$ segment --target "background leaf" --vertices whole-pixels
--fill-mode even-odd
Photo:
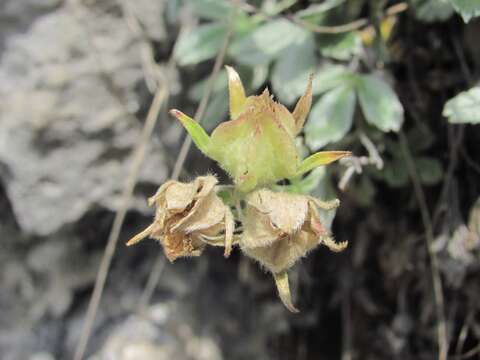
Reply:
[[[466,23],[470,21],[474,17],[480,16],[480,0],[450,0],[450,2],[456,11],[461,15],[463,19]]]
[[[252,68],[252,74],[251,85],[250,87],[252,91],[258,90],[266,81],[268,76],[268,66],[260,65],[261,66],[256,66]]]
[[[217,20],[225,19],[229,16],[231,12],[234,8],[230,2],[222,0],[189,0],[189,3],[192,8],[193,12],[200,17],[208,19]]]
[[[409,177],[407,169],[403,158],[394,158],[393,160],[386,163],[383,170],[380,173],[383,178],[388,185],[393,188],[397,188],[405,186],[409,181]]]
[[[426,185],[434,185],[438,183],[442,179],[443,173],[443,169],[441,163],[436,159],[429,157],[419,157],[415,159],[416,167],[421,182]]]
[[[411,0],[415,12],[415,16],[420,20],[427,22],[444,21],[453,15],[454,11],[453,7],[448,0]]]
[[[204,120],[202,121],[202,125],[205,129],[209,131],[216,127],[220,122],[229,120],[228,117],[228,93],[225,88],[225,90],[214,94],[205,111]]]
[[[213,23],[198,26],[198,27],[188,32],[181,33],[179,37],[175,55],[179,65],[183,66],[196,64],[200,62],[214,57],[221,47],[223,42],[224,34],[227,28],[221,24]]]
[[[350,60],[352,56],[357,55],[361,53],[362,45],[360,37],[357,32],[351,32],[342,34],[334,35],[325,35],[320,38],[321,53],[323,56],[332,58],[338,60]]]
[[[348,191],[350,195],[354,197],[357,202],[362,206],[366,207],[372,205],[376,192],[377,192],[374,184],[369,176],[361,176],[356,185],[349,187]]]
[[[307,145],[313,149],[317,149],[326,145],[326,144],[340,140],[351,128],[355,106],[355,94],[354,89],[350,86],[342,86],[329,91],[314,104],[307,124],[305,128],[306,140]]]
[[[367,122],[375,126],[384,132],[393,131],[398,131],[403,123],[403,108],[394,90],[383,80],[377,76],[373,75],[363,75],[358,77],[357,85],[357,89],[361,107],[364,115]]]
[[[315,56],[315,42],[313,36],[310,35],[305,37],[301,37],[297,42],[283,51],[273,68],[271,79],[274,92],[281,102],[288,104],[292,104],[300,96],[304,93],[310,72],[313,73],[317,60]]]
[[[435,135],[427,125],[423,123],[419,123],[412,128],[408,130],[407,135],[409,147],[412,153],[417,153],[424,150],[428,149],[432,145],[435,140]]]
[[[461,93],[448,101],[445,105],[443,111],[443,116],[447,117],[450,123],[468,123],[475,124],[480,123],[480,86],[477,86],[467,91]]]
[[[296,14],[298,17],[303,18],[316,17],[314,16],[322,15],[326,12],[338,6],[346,1],[347,0],[326,0],[319,4],[315,4],[310,6],[306,9],[298,11]]]
[[[230,48],[229,54],[234,57],[237,62],[248,65],[261,65],[271,62],[282,50],[291,45],[302,40],[302,38],[309,36],[309,33],[300,27],[284,19],[279,19],[267,23],[257,28],[251,32],[233,42]]]
[[[278,185],[274,188],[279,191],[284,191],[292,193],[309,194],[317,188],[326,175],[326,168],[324,167],[314,168],[308,175],[301,179],[291,179],[291,185]]]
[[[202,97],[209,79],[209,75],[207,77],[199,81],[191,87],[188,93],[189,99],[199,102]],[[227,75],[226,71],[223,69],[219,71],[219,72],[215,80],[212,91],[215,93],[228,90],[228,82]]]
[[[320,67],[320,68],[316,73],[313,80],[312,91],[313,95],[317,95],[321,94],[338,86],[342,85],[346,85],[356,79],[355,78],[354,74],[346,67],[342,65],[337,65],[327,64]]]

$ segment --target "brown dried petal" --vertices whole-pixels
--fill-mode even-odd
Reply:
[[[202,252],[206,245],[206,244],[196,237],[190,234],[178,233],[171,233],[169,232],[163,236],[159,239],[164,249],[165,254],[168,260],[172,262],[177,258],[182,257],[199,256]]]
[[[276,242],[269,246],[253,248],[246,248],[242,247],[242,249],[246,255],[255,259],[272,272],[277,273],[290,268],[297,260],[306,255],[307,252],[315,248],[320,244],[320,240],[316,234],[307,232],[302,230],[295,235],[285,235],[279,238]]]
[[[299,100],[294,109],[293,116],[295,120],[296,130],[295,135],[301,132],[306,119],[310,110],[312,102],[312,90],[313,74],[310,74],[309,80],[307,88],[304,94]]]
[[[246,220],[244,234],[242,240],[242,247],[249,248],[255,248],[269,245],[281,238],[283,234],[293,234],[300,229],[305,221],[308,211],[308,198],[303,196],[284,193],[276,193],[265,189],[261,189],[250,194],[247,199]]]
[[[213,190],[207,195],[197,200],[191,210],[180,220],[172,227],[172,231],[179,231],[189,233],[196,231],[204,230],[222,222],[225,215],[225,206],[220,198],[216,194]]]
[[[160,187],[156,194],[149,199],[149,204],[157,206],[154,222],[146,229],[129,241],[126,245],[133,245],[148,236],[160,241],[164,248],[167,258],[172,261],[179,257],[200,255],[207,243],[201,236],[216,236],[225,231],[225,243],[229,246],[228,255],[232,244],[233,230],[233,218],[229,209],[216,194],[215,187],[217,180],[214,176],[197,177],[193,182],[187,184],[174,181],[169,181]]]
[[[318,204],[310,197],[285,193],[276,193],[265,189],[261,189],[251,194],[247,199],[247,208],[243,234],[240,240],[240,244],[244,253],[260,262],[264,266],[275,274],[287,270],[298,260],[320,244],[324,244],[334,251],[340,251],[345,248],[346,243],[337,244],[330,238],[322,225],[316,208]]]

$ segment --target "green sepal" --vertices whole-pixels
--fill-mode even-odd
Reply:
[[[326,165],[339,159],[351,155],[351,152],[347,151],[321,151],[323,152],[318,152],[308,157],[302,161],[299,167],[295,176],[299,176],[317,167],[321,166]]]
[[[182,112],[175,109],[170,110],[170,114],[177,118],[181,122],[185,129],[191,137],[196,146],[206,155],[208,156],[211,140],[209,136],[205,131],[198,123],[198,122],[186,115]]]

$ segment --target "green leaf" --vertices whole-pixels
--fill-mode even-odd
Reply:
[[[272,188],[277,191],[301,194],[309,194],[318,187],[326,175],[326,167],[320,167],[311,171],[308,175],[301,179],[297,178],[290,180],[291,184],[289,185],[276,185]]]
[[[187,32],[181,33],[177,41],[178,41],[175,51],[175,57],[181,66],[197,64],[198,63],[213,58],[218,52],[222,45],[225,34],[226,28],[223,24],[212,23],[214,24],[209,24],[201,25]]]
[[[443,116],[447,117],[450,123],[465,123],[476,124],[480,123],[480,86],[476,86],[467,91],[461,93],[448,101],[445,105],[443,111]]]
[[[326,35],[322,36],[320,40],[321,54],[326,57],[332,58],[338,60],[347,60],[351,59],[355,55],[361,54],[362,47],[361,40],[359,36],[358,32],[350,32],[348,33],[332,35]]]
[[[347,0],[326,0],[319,4],[317,4],[311,5],[307,8],[296,13],[296,16],[301,18],[322,15],[326,12],[338,6],[346,1]]]
[[[227,186],[218,186],[216,191],[217,195],[221,198],[225,205],[230,206],[235,206],[235,202],[234,190],[233,186]]]
[[[445,21],[453,15],[454,11],[453,7],[449,2],[449,0],[411,0],[412,4],[415,11],[415,16],[420,20],[427,22]]]
[[[480,16],[480,0],[450,0],[450,2],[454,8],[456,12],[458,12],[462,17],[465,23],[469,22],[473,17]]]
[[[356,79],[353,73],[346,67],[342,65],[336,65],[328,64],[321,67],[316,73],[314,77],[313,82],[312,91],[313,95],[318,95],[341,85],[346,85]]]
[[[301,37],[300,42],[297,42],[283,51],[275,64],[271,77],[272,84],[274,92],[281,102],[289,105],[294,103],[296,99],[305,92],[306,85],[308,81],[309,74],[313,73],[316,62],[315,51],[315,42],[313,36]]]
[[[203,127],[208,130],[212,129],[222,121],[227,120],[228,110],[228,100],[227,75],[225,70],[221,70],[218,74],[215,80],[212,91],[211,99],[208,103],[202,123]],[[198,102],[201,100],[207,84],[209,80],[209,76],[201,80],[191,87],[188,93],[189,99]]]
[[[427,149],[432,145],[436,138],[429,126],[424,123],[417,123],[414,127],[410,129],[407,133],[408,142],[410,149],[414,154]]]
[[[260,65],[269,63],[285,48],[301,40],[310,34],[300,27],[284,19],[279,19],[268,22],[242,37],[235,40],[229,50],[229,53],[237,62],[248,65]]]
[[[272,17],[284,11],[294,5],[298,0],[283,0],[281,1],[267,1],[263,2],[262,7],[262,12],[268,16],[268,17]]]
[[[385,163],[384,169],[382,170],[382,174],[385,181],[390,187],[397,188],[405,186],[409,180],[408,172],[404,160],[401,158],[396,158],[391,161]]]
[[[382,79],[374,75],[363,75],[358,77],[357,86],[357,90],[361,107],[364,115],[367,122],[375,126],[384,132],[393,131],[397,131],[401,128],[403,121],[403,108],[397,96],[392,88]]]
[[[257,90],[266,82],[268,75],[268,66],[257,66],[255,67],[239,67],[238,69],[240,76],[243,81],[246,90],[250,88],[250,92]],[[206,88],[206,85],[210,77],[208,76],[198,81],[192,86],[188,92],[189,99],[196,101],[200,101]],[[213,87],[213,93],[225,92],[228,93],[228,78],[225,69],[219,71]]]
[[[189,99],[196,101],[200,101],[206,88],[206,86],[209,80],[210,76],[203,79],[198,81],[189,89],[188,94]],[[227,92],[227,86],[228,82],[227,75],[225,70],[220,70],[215,80],[212,91],[214,93],[223,92],[221,91]]]
[[[443,175],[443,171],[441,163],[436,159],[428,157],[419,157],[415,159],[416,169],[417,169],[419,178],[422,183],[426,185],[435,185],[441,180]]]
[[[322,168],[317,168],[312,171],[297,184],[297,187],[299,191],[299,193],[306,194],[307,194],[311,193],[314,189],[318,187],[320,183],[325,176],[326,175],[326,171],[325,167],[320,167]]]
[[[369,176],[360,176],[358,182],[354,185],[349,187],[348,191],[358,204],[365,207],[372,205],[374,197],[376,193],[376,189],[374,184]]]
[[[259,89],[266,81],[268,77],[268,66],[262,65],[260,66],[256,66],[252,68],[252,76],[250,88],[254,91]]]
[[[351,86],[342,86],[329,91],[324,95],[314,104],[307,124],[305,128],[306,142],[312,149],[317,149],[322,147],[329,143],[340,140],[350,129],[352,125],[353,117],[355,106],[355,93]]]
[[[200,17],[208,19],[219,20],[227,18],[230,14],[234,7],[230,2],[223,0],[189,0],[188,2],[192,9],[195,14]]]

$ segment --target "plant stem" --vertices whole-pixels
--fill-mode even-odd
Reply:
[[[434,297],[437,320],[437,326],[438,360],[446,360],[448,353],[448,344],[446,323],[445,314],[445,308],[442,282],[439,268],[437,255],[433,247],[434,239],[432,220],[428,208],[424,192],[420,182],[419,176],[410,152],[405,134],[401,131],[399,135],[401,147],[405,158],[407,169],[411,178],[416,198],[418,203],[425,232],[426,245],[429,257],[431,274],[434,293]]]

